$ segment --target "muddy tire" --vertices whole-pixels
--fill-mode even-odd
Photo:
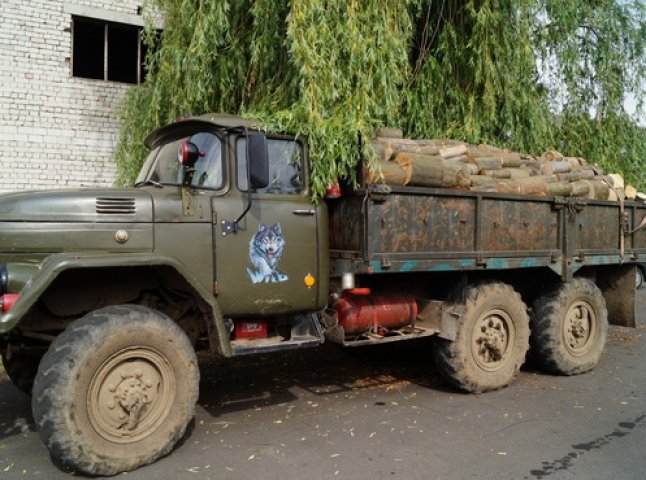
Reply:
[[[541,368],[552,373],[571,375],[581,374],[595,368],[604,349],[608,326],[608,316],[605,301],[600,290],[590,279],[576,278],[570,283],[562,284],[540,297],[534,302],[531,322],[533,333],[531,341],[534,358]]]
[[[8,376],[12,383],[20,390],[27,395],[31,396],[33,386],[39,363],[39,357],[21,354],[13,354],[3,358],[3,365]]]
[[[520,296],[511,286],[497,282],[490,282],[467,287],[464,297],[464,312],[455,341],[437,339],[434,350],[436,364],[443,377],[452,385],[463,391],[477,393],[498,389],[507,386],[517,374],[524,361],[529,342],[529,321],[526,307]]]
[[[94,475],[112,475],[148,464],[168,453],[183,435],[193,416],[199,388],[199,373],[195,352],[183,331],[165,315],[144,307],[127,305],[107,307],[92,312],[69,326],[52,344],[40,363],[33,390],[32,405],[33,415],[41,437],[55,459],[77,471]]]

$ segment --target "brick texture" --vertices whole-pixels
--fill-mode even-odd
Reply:
[[[53,0],[1,0],[0,5],[0,192],[30,189],[46,189],[71,187],[112,186],[115,180],[116,169],[113,157],[118,131],[116,108],[130,85],[120,83],[72,77],[70,59],[72,55],[71,15],[65,12],[65,1]],[[122,0],[104,1],[76,0],[74,4],[130,15],[136,14],[143,0],[135,1]]]

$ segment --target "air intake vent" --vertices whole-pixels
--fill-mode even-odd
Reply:
[[[99,197],[96,200],[96,214],[121,215],[128,215],[135,214],[135,198],[121,198]]]

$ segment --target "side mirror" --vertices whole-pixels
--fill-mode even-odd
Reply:
[[[248,161],[249,169],[249,183],[252,189],[266,188],[269,183],[268,147],[266,135],[259,134],[248,136],[248,153],[249,157]]]

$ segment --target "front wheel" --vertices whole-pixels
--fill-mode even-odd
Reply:
[[[479,393],[504,387],[510,383],[521,367],[528,349],[529,331],[529,323],[526,307],[519,294],[509,285],[498,282],[489,282],[466,288],[463,314],[455,341],[437,339],[434,350],[436,364],[447,381],[460,389],[468,392]]]
[[[533,304],[532,325],[532,347],[536,358],[543,368],[549,372],[567,375],[573,375],[586,372],[594,368],[600,359],[606,340],[608,324],[608,316],[605,301],[600,290],[591,280],[583,278],[575,278],[572,282],[560,285],[538,298]]]
[[[89,314],[69,326],[52,344],[40,364],[33,388],[32,407],[33,415],[42,439],[54,457],[64,464],[84,473],[94,475],[112,475],[148,464],[168,453],[183,435],[193,415],[199,389],[199,373],[195,352],[183,331],[165,315],[145,307],[128,305],[103,308]]]

